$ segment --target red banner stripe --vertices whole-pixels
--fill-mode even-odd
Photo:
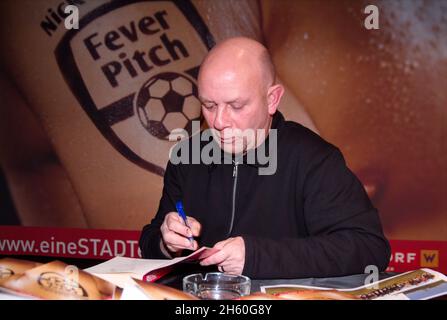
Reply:
[[[113,230],[87,229],[63,228],[29,227],[15,226],[0,226],[0,254],[5,255],[32,255],[61,257],[78,258],[109,259],[115,256],[140,257],[138,242],[141,231]]]
[[[115,256],[124,256],[137,258],[141,257],[138,242],[141,231],[88,229],[11,226],[0,226],[0,255],[32,255],[74,258],[109,259]],[[391,240],[392,255],[388,271],[402,272],[426,267],[447,274],[447,241]]]

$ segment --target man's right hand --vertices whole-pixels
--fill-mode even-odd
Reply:
[[[169,212],[165,217],[160,229],[162,234],[162,240],[164,245],[169,252],[176,254],[180,252],[185,249],[194,250],[198,249],[198,243],[194,239],[191,244],[191,242],[187,237],[198,237],[201,232],[201,225],[195,218],[187,216],[187,221],[190,228],[187,227],[182,219],[177,212]]]

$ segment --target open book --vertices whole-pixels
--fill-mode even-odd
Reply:
[[[112,283],[122,288],[131,283],[133,283],[131,278],[139,279],[148,282],[152,282],[162,277],[171,271],[175,265],[184,262],[199,261],[208,257],[219,251],[218,249],[203,247],[187,256],[170,259],[142,259],[122,257],[115,257],[105,262],[83,270],[87,272]]]

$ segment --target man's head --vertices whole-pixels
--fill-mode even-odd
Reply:
[[[248,149],[258,145],[263,141],[257,141],[248,135],[241,135],[241,131],[260,129],[267,133],[271,125],[272,117],[276,110],[284,91],[283,87],[279,84],[275,84],[275,75],[274,68],[267,49],[257,41],[247,38],[238,37],[225,40],[217,45],[211,50],[202,63],[198,79],[199,95],[202,105],[202,112],[210,128],[215,130],[214,135],[221,148],[228,153],[239,153],[244,152]]]

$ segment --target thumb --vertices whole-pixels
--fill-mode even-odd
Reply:
[[[188,216],[187,220],[192,232],[193,236],[196,237],[200,236],[201,232],[201,225],[196,219],[189,217]]]

